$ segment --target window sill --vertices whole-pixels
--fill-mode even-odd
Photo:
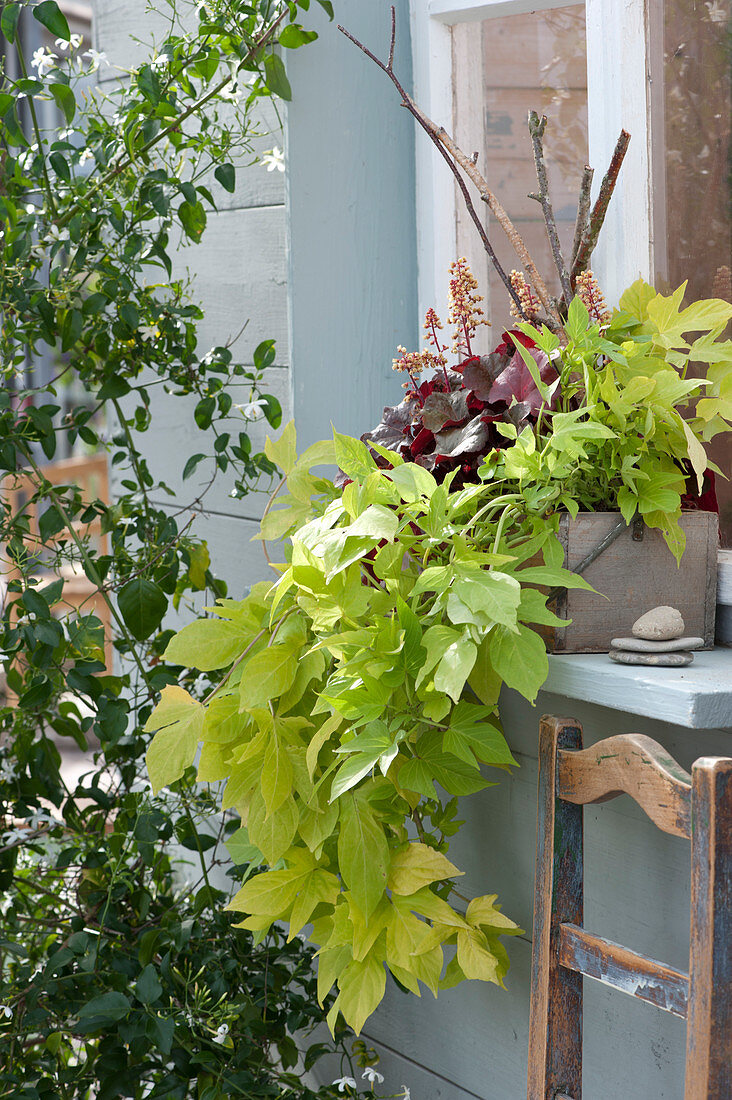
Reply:
[[[693,665],[681,669],[615,665],[606,654],[550,655],[549,660],[549,674],[542,690],[567,697],[695,729],[732,728],[732,648],[717,648],[711,651],[696,652]]]

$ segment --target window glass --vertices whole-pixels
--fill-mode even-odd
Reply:
[[[540,205],[527,196],[537,188],[527,114],[531,108],[549,118],[544,141],[551,195],[565,256],[571,252],[580,179],[587,160],[587,88],[584,4],[545,11],[456,24],[453,29],[453,126],[459,145],[469,153],[477,152],[482,173],[513,221],[552,292],[559,289]],[[474,227],[457,199],[457,237],[459,254],[468,256],[481,283],[487,286],[486,296],[496,336],[509,321],[509,299],[500,280],[486,262]],[[488,218],[489,237],[504,268],[509,271],[519,264],[500,227]]]

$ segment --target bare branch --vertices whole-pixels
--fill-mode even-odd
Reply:
[[[554,330],[561,325],[561,320],[538,270],[524,243],[504,209],[490,190],[485,180],[478,170],[472,158],[463,153],[444,128],[437,126],[418,106],[407,93],[391,69],[381,61],[362,43],[340,24],[337,28],[391,79],[400,95],[405,106],[440,151],[458,183],[469,213],[478,231],[489,258],[521,315],[525,316],[519,300],[489,241],[485,230],[475,210],[465,183],[458,169],[458,165],[477,188],[481,198],[488,206],[508,237],[548,315],[543,321]]]
[[[582,237],[578,251],[572,267],[571,278],[573,286],[578,275],[587,269],[606,215],[607,208],[615,188],[622,163],[626,153],[631,135],[623,129],[620,134],[607,171],[603,179],[599,194]]]
[[[571,266],[574,265],[583,235],[588,224],[591,200],[591,187],[594,174],[594,169],[586,165],[584,169],[580,187],[580,192],[578,202],[577,217],[571,257]]]
[[[393,72],[393,67],[396,32],[396,13],[395,8],[392,4],[391,11],[391,33],[389,55],[388,66],[387,66],[389,73]]]
[[[536,111],[530,110],[528,116],[528,128],[532,140],[537,178],[539,185],[539,199],[543,213],[550,245],[562,288],[566,305],[573,299],[569,273],[562,253],[552,204],[549,196],[547,174],[543,146],[543,136],[547,122],[546,116],[539,117]]]

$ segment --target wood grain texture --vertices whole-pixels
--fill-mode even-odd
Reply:
[[[732,759],[707,758],[698,759],[693,766],[692,867],[692,887],[689,1010],[688,1014],[685,1100],[728,1100],[732,1095]]]
[[[597,745],[579,752],[558,751],[558,793],[560,798],[579,804],[604,802],[626,792],[639,804],[658,827],[669,833],[687,838],[691,836],[691,778],[658,743],[642,735],[628,734],[605,739]]]
[[[632,951],[625,947],[573,925],[563,924],[560,929],[559,958],[561,965],[685,1019],[687,1015],[689,980],[688,974]]]
[[[543,632],[551,650],[558,653],[581,653],[608,652],[613,637],[629,635],[635,619],[657,605],[676,606],[684,619],[687,634],[704,637],[706,649],[714,644],[718,534],[718,518],[714,513],[691,512],[683,514],[680,522],[688,540],[679,568],[658,530],[644,528],[642,541],[635,541],[629,527],[582,573],[596,591],[570,590],[560,594],[556,602],[557,615],[573,620],[569,626]],[[619,513],[580,513],[574,520],[564,515],[560,523],[559,537],[565,549],[565,566],[573,570],[618,522]]]
[[[576,1100],[582,1099],[582,977],[560,966],[558,955],[560,927],[562,923],[583,924],[583,808],[561,800],[557,791],[557,748],[575,750],[582,747],[582,730],[574,720],[545,716],[540,723],[539,748],[539,782],[531,992],[527,1100],[552,1100],[558,1091],[566,1092]]]

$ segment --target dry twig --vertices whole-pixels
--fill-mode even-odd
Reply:
[[[580,187],[575,232],[571,256],[571,266],[574,265],[583,235],[588,224],[591,201],[591,186],[594,174],[594,169],[585,164]]]
[[[572,266],[571,277],[573,287],[577,276],[586,270],[603,224],[609,203],[615,188],[622,163],[626,153],[631,135],[623,129],[620,134],[607,171],[603,179],[598,197],[595,203]]]
[[[403,104],[434,143],[450,168],[459,186],[468,211],[478,231],[485,249],[495,269],[522,317],[526,318],[519,298],[497,257],[471,199],[466,185],[459,170],[458,165],[478,189],[481,199],[485,201],[508,237],[549,317],[540,319],[555,330],[562,322],[552,304],[545,285],[524,243],[501,205],[489,189],[485,180],[476,167],[474,159],[466,156],[442,127],[438,127],[418,106],[407,93],[393,71],[393,60],[395,40],[395,11],[392,7],[392,27],[388,63],[384,63],[378,58],[361,42],[340,24],[338,29],[388,76],[401,96]]]
[[[568,306],[572,298],[572,291],[569,273],[562,253],[553,209],[549,195],[547,175],[543,146],[543,136],[547,122],[546,116],[539,117],[533,109],[528,116],[528,128],[532,140],[539,191],[538,196],[534,196],[541,204],[550,245],[562,288],[565,306]]]

